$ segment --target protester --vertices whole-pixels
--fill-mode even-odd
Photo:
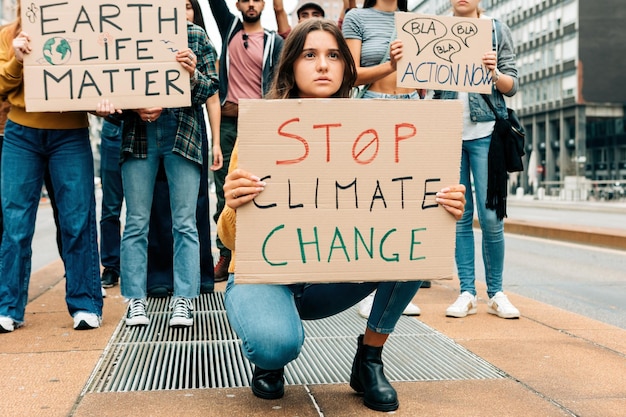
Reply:
[[[100,227],[100,261],[104,269],[102,273],[101,284],[103,288],[109,288],[118,284],[120,273],[120,257],[121,225],[120,218],[124,197],[120,165],[120,153],[122,134],[122,121],[112,117],[108,117],[103,120],[101,131],[100,160],[100,172],[102,193]]]
[[[219,93],[222,107],[220,133],[220,140],[223,157],[223,167],[215,172],[215,181],[217,204],[214,218],[216,222],[225,205],[223,187],[233,147],[237,136],[238,104],[241,98],[259,99],[264,97],[269,88],[283,43],[282,38],[275,32],[264,29],[260,20],[265,4],[264,0],[237,0],[236,7],[242,15],[241,20],[232,14],[224,0],[209,0],[210,7],[218,27],[222,41],[222,48],[219,65],[220,83]],[[215,267],[215,282],[225,281],[228,277],[228,267],[231,257],[230,250],[224,246],[218,236],[215,241],[220,253],[220,257]]]
[[[25,108],[23,62],[25,55],[31,53],[30,35],[22,30],[20,5],[18,1],[17,19],[0,32],[0,96],[6,96],[11,106],[5,128],[1,168],[2,209],[4,220],[4,229],[0,251],[0,332],[10,332],[23,325],[31,270],[31,246],[45,169],[49,170],[57,203],[62,244],[62,256],[66,272],[66,302],[75,330],[100,328],[103,302],[101,292],[95,209],[93,158],[89,138],[87,112],[27,112]]]
[[[202,125],[204,121],[200,108],[217,90],[218,82],[213,51],[206,32],[198,26],[187,21],[188,48],[181,48],[174,57],[190,75],[192,106],[177,108],[155,107],[124,111],[121,117],[124,123],[124,132],[122,146],[122,174],[127,213],[121,246],[121,285],[122,295],[130,300],[125,323],[130,326],[150,324],[146,313],[147,281],[147,257],[148,227],[157,171],[162,159],[169,186],[173,236],[173,295],[171,303],[172,314],[169,323],[170,327],[188,327],[193,325],[193,299],[198,296],[200,284],[200,251],[196,220],[196,211],[203,159],[202,150]]]
[[[447,91],[435,91],[434,99],[459,99],[464,105],[463,120],[461,175],[461,183],[465,185],[468,191],[468,196],[463,217],[457,224],[455,256],[460,284],[460,294],[455,302],[447,308],[446,315],[450,317],[463,317],[477,312],[477,301],[475,283],[475,245],[473,228],[474,210],[474,192],[476,197],[476,207],[482,235],[482,249],[488,296],[488,312],[503,318],[519,318],[520,312],[512,304],[502,290],[502,280],[505,248],[503,219],[498,217],[495,210],[487,207],[488,195],[488,166],[491,137],[495,122],[495,116],[484,99],[478,94]],[[513,41],[510,30],[504,23],[494,19],[492,25],[495,50],[486,51],[482,57],[483,64],[492,74],[492,92],[490,99],[501,117],[507,118],[507,110],[503,95],[510,97],[517,93],[518,83]],[[479,7],[480,0],[450,0],[454,16],[466,18],[480,18],[489,19]]]
[[[366,406],[378,411],[394,411],[399,405],[396,392],[384,375],[381,355],[384,343],[393,330],[405,307],[419,289],[420,281],[276,285],[254,284],[236,284],[234,267],[236,223],[236,210],[260,194],[265,185],[257,176],[237,167],[237,153],[235,148],[224,187],[227,206],[219,217],[218,232],[225,244],[234,251],[225,296],[226,311],[231,325],[242,340],[243,354],[255,365],[251,387],[254,394],[262,399],[277,399],[284,395],[284,366],[298,357],[304,341],[302,321],[328,317],[347,309],[376,289],[376,298],[364,335],[358,336],[358,348],[353,365],[350,386],[362,395]],[[297,25],[286,40],[277,71],[277,75],[268,99],[348,97],[356,77],[355,65],[341,32],[335,23],[326,19],[310,19]],[[457,219],[461,217],[465,202],[463,185],[454,185],[437,192],[437,202]],[[324,83],[316,82],[322,76]]]
[[[202,131],[202,163],[200,183],[196,211],[196,223],[200,248],[200,293],[211,293],[214,289],[214,266],[211,243],[209,204],[209,170],[214,171],[222,167],[222,155],[219,135],[221,110],[217,91],[205,102],[212,136],[212,152],[209,154],[209,144],[207,136],[207,128],[201,104],[196,113],[201,119],[199,123]],[[147,291],[148,297],[160,298],[169,296],[174,290],[172,219],[170,205],[170,192],[164,168],[161,162],[157,173],[148,236],[148,268]],[[200,6],[197,0],[186,0],[186,19],[205,30],[205,25]],[[214,46],[210,43],[213,55],[217,56]]]
[[[362,87],[365,92],[361,98],[402,99],[421,99],[418,89],[398,87],[396,80],[396,69],[397,61],[402,57],[403,49],[402,41],[396,39],[395,22],[395,11],[407,11],[407,5],[406,0],[365,0],[363,8],[352,9],[346,15],[343,23],[342,30],[355,62],[357,70],[357,77],[356,84]],[[374,297],[374,293],[358,304],[358,313],[366,319],[370,313]],[[410,302],[402,314],[416,316],[421,314],[421,308]]]

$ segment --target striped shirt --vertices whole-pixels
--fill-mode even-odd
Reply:
[[[360,67],[370,67],[380,64],[387,53],[394,33],[395,21],[395,13],[382,11],[372,8],[353,8],[345,16],[342,28],[345,39],[357,39],[362,41],[361,48]],[[385,62],[389,60],[388,56]]]

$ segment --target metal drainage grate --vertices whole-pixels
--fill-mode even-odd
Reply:
[[[239,387],[249,386],[252,374],[252,364],[241,354],[240,341],[228,323],[224,306],[222,292],[201,295],[196,301],[194,326],[189,329],[170,329],[168,323],[170,314],[168,306],[169,299],[150,299],[148,305],[151,324],[145,327],[128,327],[121,321],[91,377],[85,392],[116,392],[185,389]],[[390,381],[419,381],[505,378],[503,372],[435,330],[414,319],[402,317],[384,349],[385,372]],[[364,331],[365,321],[352,308],[342,313],[326,319],[303,322],[307,337],[300,356],[286,367],[285,377],[287,384],[314,384],[347,383],[356,346],[356,336]]]

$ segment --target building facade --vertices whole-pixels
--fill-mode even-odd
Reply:
[[[518,182],[528,190],[532,185],[545,187],[547,192],[553,194],[561,192],[567,179],[577,178],[576,183],[606,188],[626,181],[626,118],[624,109],[626,105],[626,84],[623,80],[623,70],[626,66],[626,19],[626,11],[623,0],[605,0],[598,2],[587,0],[482,0],[481,5],[486,14],[506,22],[511,29],[515,41],[520,85],[520,90],[509,102],[521,118],[527,133],[525,164],[527,169]],[[414,10],[426,13],[445,14],[450,12],[450,0],[425,0]]]

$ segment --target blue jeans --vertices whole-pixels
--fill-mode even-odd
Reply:
[[[93,160],[87,128],[60,130],[30,128],[8,121],[6,125],[2,156],[2,172],[1,179],[4,231],[0,253],[0,315],[10,317],[18,323],[23,323],[31,270],[32,242],[44,171],[48,167],[54,189],[59,213],[59,225],[61,232],[63,257],[66,273],[66,301],[69,312],[72,316],[79,311],[85,311],[102,316],[102,297],[101,293],[93,176]]]
[[[389,94],[371,91],[367,90],[362,97],[364,99],[373,99],[371,98],[380,99],[390,99],[409,100],[407,99],[413,100],[417,100],[421,99],[417,91],[412,92],[408,94]]]
[[[127,213],[126,222],[121,245],[121,290],[124,297],[142,299],[147,297],[147,250],[150,215],[157,171],[162,157],[169,187],[172,218],[174,257],[174,297],[194,298],[199,295],[200,279],[200,254],[196,220],[196,207],[200,178],[200,165],[172,152],[177,124],[176,109],[164,109],[161,115],[155,122],[147,124],[148,145],[146,159],[129,157],[122,163],[122,174]]]
[[[100,228],[100,247],[101,263],[103,267],[113,269],[119,274],[120,270],[120,252],[121,232],[120,215],[124,198],[120,162],[120,152],[122,136],[122,125],[117,125],[105,119],[102,126],[101,135],[101,171],[102,193]]]
[[[466,200],[465,211],[461,220],[456,223],[456,245],[455,256],[460,283],[460,292],[468,291],[476,296],[475,279],[475,246],[473,228],[474,208],[476,204],[482,236],[482,249],[483,259],[486,276],[487,291],[489,298],[502,289],[502,278],[505,248],[504,235],[504,222],[498,219],[495,210],[486,209],[486,199],[488,176],[488,155],[491,137],[489,136],[484,138],[463,141],[462,150],[460,181],[466,188]],[[470,175],[470,171],[473,178],[473,189]],[[476,203],[472,198],[475,191]]]
[[[163,167],[159,167],[155,187],[149,227],[148,242],[148,272],[147,288],[149,294],[157,287],[166,288],[169,292],[173,292],[173,246],[172,227],[169,189]],[[211,235],[209,217],[208,173],[210,164],[208,154],[208,142],[205,123],[201,123],[202,137],[202,153],[203,161],[196,210],[196,222],[198,233],[200,249],[200,265],[201,283],[200,289],[201,293],[209,293],[214,291],[214,269],[211,245]]]
[[[279,369],[298,357],[305,338],[302,320],[313,320],[332,316],[353,306],[376,289],[375,299],[367,324],[368,329],[378,333],[387,334],[392,332],[403,311],[420,287],[420,281],[402,282],[385,282],[277,285],[259,284],[234,284],[234,274],[230,274],[225,293],[225,304],[230,324],[241,339],[243,353],[250,361],[261,368],[269,370]]]

